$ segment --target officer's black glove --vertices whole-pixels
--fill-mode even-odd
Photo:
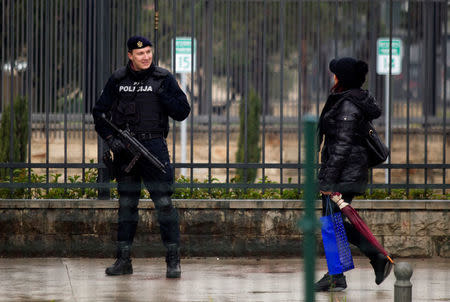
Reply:
[[[167,87],[168,85],[167,83],[167,79],[165,79],[162,83],[159,88],[156,92],[159,96],[163,97],[167,97],[168,96],[167,89],[168,91]]]
[[[114,152],[112,153],[119,153],[125,150],[126,148],[122,141],[112,136],[111,136],[105,140],[111,150]]]

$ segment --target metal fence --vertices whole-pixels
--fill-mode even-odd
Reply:
[[[445,193],[449,188],[449,131],[448,122],[449,66],[448,1],[360,1],[216,0],[133,0],[129,1],[49,0],[0,0],[2,21],[0,25],[1,48],[0,99],[3,133],[10,133],[1,137],[0,167],[5,175],[0,188],[107,188],[115,185],[103,182],[91,183],[86,180],[86,169],[100,169],[100,177],[103,166],[97,159],[102,152],[102,142],[98,140],[93,128],[91,109],[112,71],[126,63],[126,38],[133,34],[148,36],[154,43],[155,59],[159,65],[170,69],[182,83],[193,109],[185,128],[173,121],[168,139],[172,160],[178,176],[182,171],[189,180],[176,184],[181,187],[270,188],[302,188],[304,143],[302,139],[302,120],[307,113],[318,116],[331,87],[331,77],[327,64],[333,57],[354,56],[369,62],[369,72],[366,86],[383,106],[384,115],[375,124],[393,151],[387,163],[371,171],[371,188],[437,189]],[[260,120],[260,161],[252,164],[246,155],[241,163],[236,161],[236,153],[240,128],[250,128],[247,118],[240,122],[240,110],[249,111],[249,95],[254,92],[261,105]],[[401,74],[377,75],[377,41],[380,37],[391,41],[401,40]],[[17,137],[14,133],[14,119],[4,117],[18,115],[14,102],[20,97],[26,98],[28,127],[25,159],[21,162],[15,160]],[[176,71],[177,63],[172,51],[176,46],[176,37],[187,37],[191,42],[192,62],[191,72],[181,74]],[[236,169],[257,168],[257,182],[252,184],[241,184],[234,181]],[[32,180],[33,173],[42,174],[43,180],[38,184]],[[25,169],[24,178],[20,180],[13,169]],[[248,150],[247,134],[242,148]],[[180,138],[186,133],[186,142]]]

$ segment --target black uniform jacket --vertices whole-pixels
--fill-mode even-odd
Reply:
[[[191,109],[185,94],[180,88],[174,76],[168,71],[153,64],[146,70],[140,71],[134,71],[130,66],[130,61],[126,67],[116,70],[107,82],[99,98],[95,104],[93,110],[93,115],[95,124],[95,128],[99,135],[104,139],[109,136],[115,133],[100,117],[104,113],[108,116],[114,104],[117,104],[117,100],[122,97],[119,91],[119,84],[123,81],[142,81],[149,78],[153,79],[157,79],[158,87],[153,87],[153,89],[140,89],[140,94],[137,98],[143,98],[147,97],[151,100],[157,99],[164,114],[178,121],[184,120],[189,114]],[[144,129],[150,131],[155,129]]]
[[[361,138],[362,134],[359,130],[362,123],[366,120],[371,121],[377,118],[381,115],[381,111],[374,98],[369,95],[368,91],[360,89],[353,89],[338,93],[334,93],[329,96],[321,116],[319,127],[322,131],[324,135],[324,143],[321,153],[321,166],[319,174],[319,188],[323,191],[329,191],[345,193],[363,193],[367,185],[368,175],[367,152]]]

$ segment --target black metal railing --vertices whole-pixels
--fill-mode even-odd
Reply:
[[[450,189],[449,154],[450,128],[448,124],[450,81],[448,75],[449,62],[448,1],[404,1],[382,0],[377,1],[189,0],[160,1],[156,0],[107,1],[71,0],[2,0],[1,8],[0,36],[1,40],[0,111],[5,137],[1,137],[0,170],[3,178],[0,188],[83,188],[108,189],[115,186],[104,177],[104,165],[98,161],[104,147],[93,129],[91,109],[111,73],[126,62],[126,38],[134,34],[142,34],[154,41],[155,61],[175,74],[184,88],[193,109],[184,127],[173,121],[168,141],[176,175],[184,175],[189,181],[177,182],[176,187],[200,188],[303,188],[303,116],[310,114],[318,116],[331,87],[331,77],[327,64],[333,57],[352,56],[368,61],[369,69],[366,86],[382,105],[384,113],[375,123],[379,133],[386,138],[393,152],[387,163],[371,171],[371,189],[433,189],[446,193]],[[246,135],[250,126],[245,114],[241,127],[240,110],[248,112],[250,91],[255,92],[261,104],[260,121],[260,162],[252,164],[246,155],[241,163],[236,161],[237,142],[240,130]],[[381,37],[402,41],[401,74],[377,75],[377,39]],[[191,72],[178,73],[176,58],[172,54],[177,36],[191,38],[191,63]],[[26,98],[27,112],[20,120],[27,120],[28,135],[22,151],[18,149],[14,118],[18,113],[14,105],[18,97]],[[233,182],[237,169],[257,169],[257,182],[250,184]],[[85,177],[87,169],[99,170],[99,183],[89,183]],[[25,169],[28,177],[18,182],[14,169]],[[21,163],[14,159],[17,152],[25,152],[26,158]],[[36,183],[31,180],[33,174],[43,175],[44,182]],[[50,181],[54,173],[62,175],[57,182]],[[245,136],[243,149],[248,151],[248,140]],[[70,182],[72,175],[80,175],[76,182]]]

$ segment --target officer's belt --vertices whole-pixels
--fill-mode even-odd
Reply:
[[[139,140],[148,140],[156,138],[160,138],[163,137],[163,132],[148,132],[144,133],[133,133],[132,135],[138,139]]]

